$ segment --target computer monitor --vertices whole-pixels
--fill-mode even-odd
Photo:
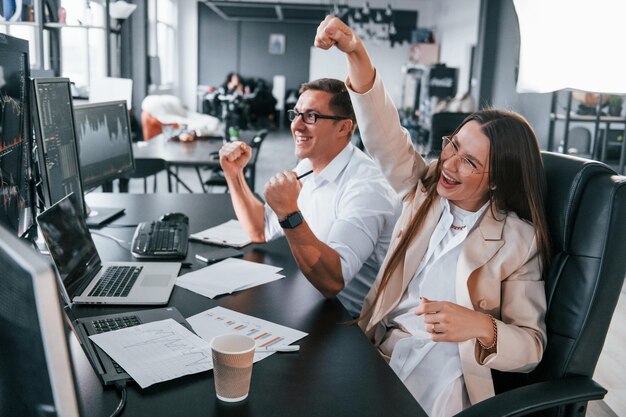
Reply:
[[[38,78],[32,80],[33,89],[33,115],[34,127],[44,203],[48,208],[72,192],[79,196],[83,197],[83,192],[78,153],[78,144],[74,120],[70,81],[66,78]],[[83,214],[85,210],[83,198],[79,198]]]
[[[74,107],[74,116],[79,147],[79,158],[83,189],[87,190],[102,185],[107,182],[131,174],[134,170],[134,160],[132,150],[132,143],[129,118],[126,102],[122,100],[109,102],[80,105]]]
[[[0,226],[0,264],[3,268],[0,285],[0,416],[79,416],[74,376],[69,354],[68,341],[69,330],[64,323],[56,276],[50,263],[16,237],[13,231]]]
[[[23,236],[35,224],[36,204],[34,196],[34,189],[31,172],[32,138],[30,127],[29,82],[29,72],[28,41],[0,34],[0,192],[1,196],[0,213],[0,223],[6,227],[18,236]]]

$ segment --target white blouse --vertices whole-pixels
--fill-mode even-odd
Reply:
[[[415,315],[415,309],[420,303],[420,297],[425,297],[432,301],[445,301],[456,302],[455,282],[458,259],[462,250],[464,240],[488,207],[488,202],[476,212],[467,211],[455,206],[444,198],[440,199],[443,210],[440,220],[431,238],[425,255],[397,307],[383,321],[388,329],[399,328],[413,336],[397,341],[391,356],[390,365],[395,372],[429,416],[452,416],[470,405],[464,382],[457,343],[443,342],[432,342],[430,334],[426,332],[423,317]],[[464,226],[462,230],[454,229],[451,225]]]

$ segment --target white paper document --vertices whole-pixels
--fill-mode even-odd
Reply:
[[[215,336],[226,334],[241,334],[249,336],[255,339],[257,351],[255,353],[254,362],[261,360],[277,352],[273,351],[263,351],[263,349],[275,349],[282,346],[286,346],[306,336],[307,333],[247,315],[221,307],[216,307],[190,317],[186,320],[197,334],[208,342]]]
[[[188,239],[202,242],[225,246],[235,247],[240,248],[253,242],[251,240],[241,225],[239,221],[235,220],[230,220],[227,222],[222,224],[205,230],[200,232],[191,234]]]
[[[177,378],[186,375],[202,372],[213,368],[211,349],[208,342],[194,334],[183,326],[172,319],[161,320],[136,326],[89,336],[89,337],[113,359],[144,389],[152,384]]]
[[[190,272],[177,278],[176,285],[198,293],[207,297],[212,298],[222,294],[229,294],[235,291],[246,289],[273,281],[284,277],[285,276],[277,273],[283,268],[252,262],[236,258],[229,258],[222,261],[203,268],[196,271]]]

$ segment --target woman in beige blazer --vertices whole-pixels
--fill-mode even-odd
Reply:
[[[379,164],[391,185],[404,198],[403,212],[396,225],[388,253],[375,282],[364,303],[359,324],[429,415],[451,415],[472,404],[494,395],[491,370],[529,372],[541,361],[546,341],[544,318],[546,302],[541,272],[549,257],[549,241],[544,211],[545,179],[538,143],[532,129],[523,117],[510,111],[482,110],[468,117],[450,137],[444,138],[441,159],[428,165],[412,146],[408,132],[401,126],[396,108],[387,94],[360,39],[342,21],[329,16],[318,27],[315,46],[326,49],[336,46],[347,55],[349,77],[347,81],[364,145]]]

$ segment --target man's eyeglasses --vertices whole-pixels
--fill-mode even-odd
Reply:
[[[299,112],[295,110],[288,110],[288,116],[289,120],[293,122],[298,116],[302,116],[302,121],[306,124],[315,124],[318,119],[345,120],[350,118],[347,117],[331,115],[323,115],[312,112]]]
[[[459,154],[459,150],[458,145],[454,142],[450,136],[442,136],[442,150],[441,155],[442,159],[448,159],[455,156],[459,157],[460,162],[458,165],[458,171],[460,175],[465,177],[469,176],[473,174],[478,174],[487,172],[488,171],[479,172],[476,163],[470,159],[467,155]]]

